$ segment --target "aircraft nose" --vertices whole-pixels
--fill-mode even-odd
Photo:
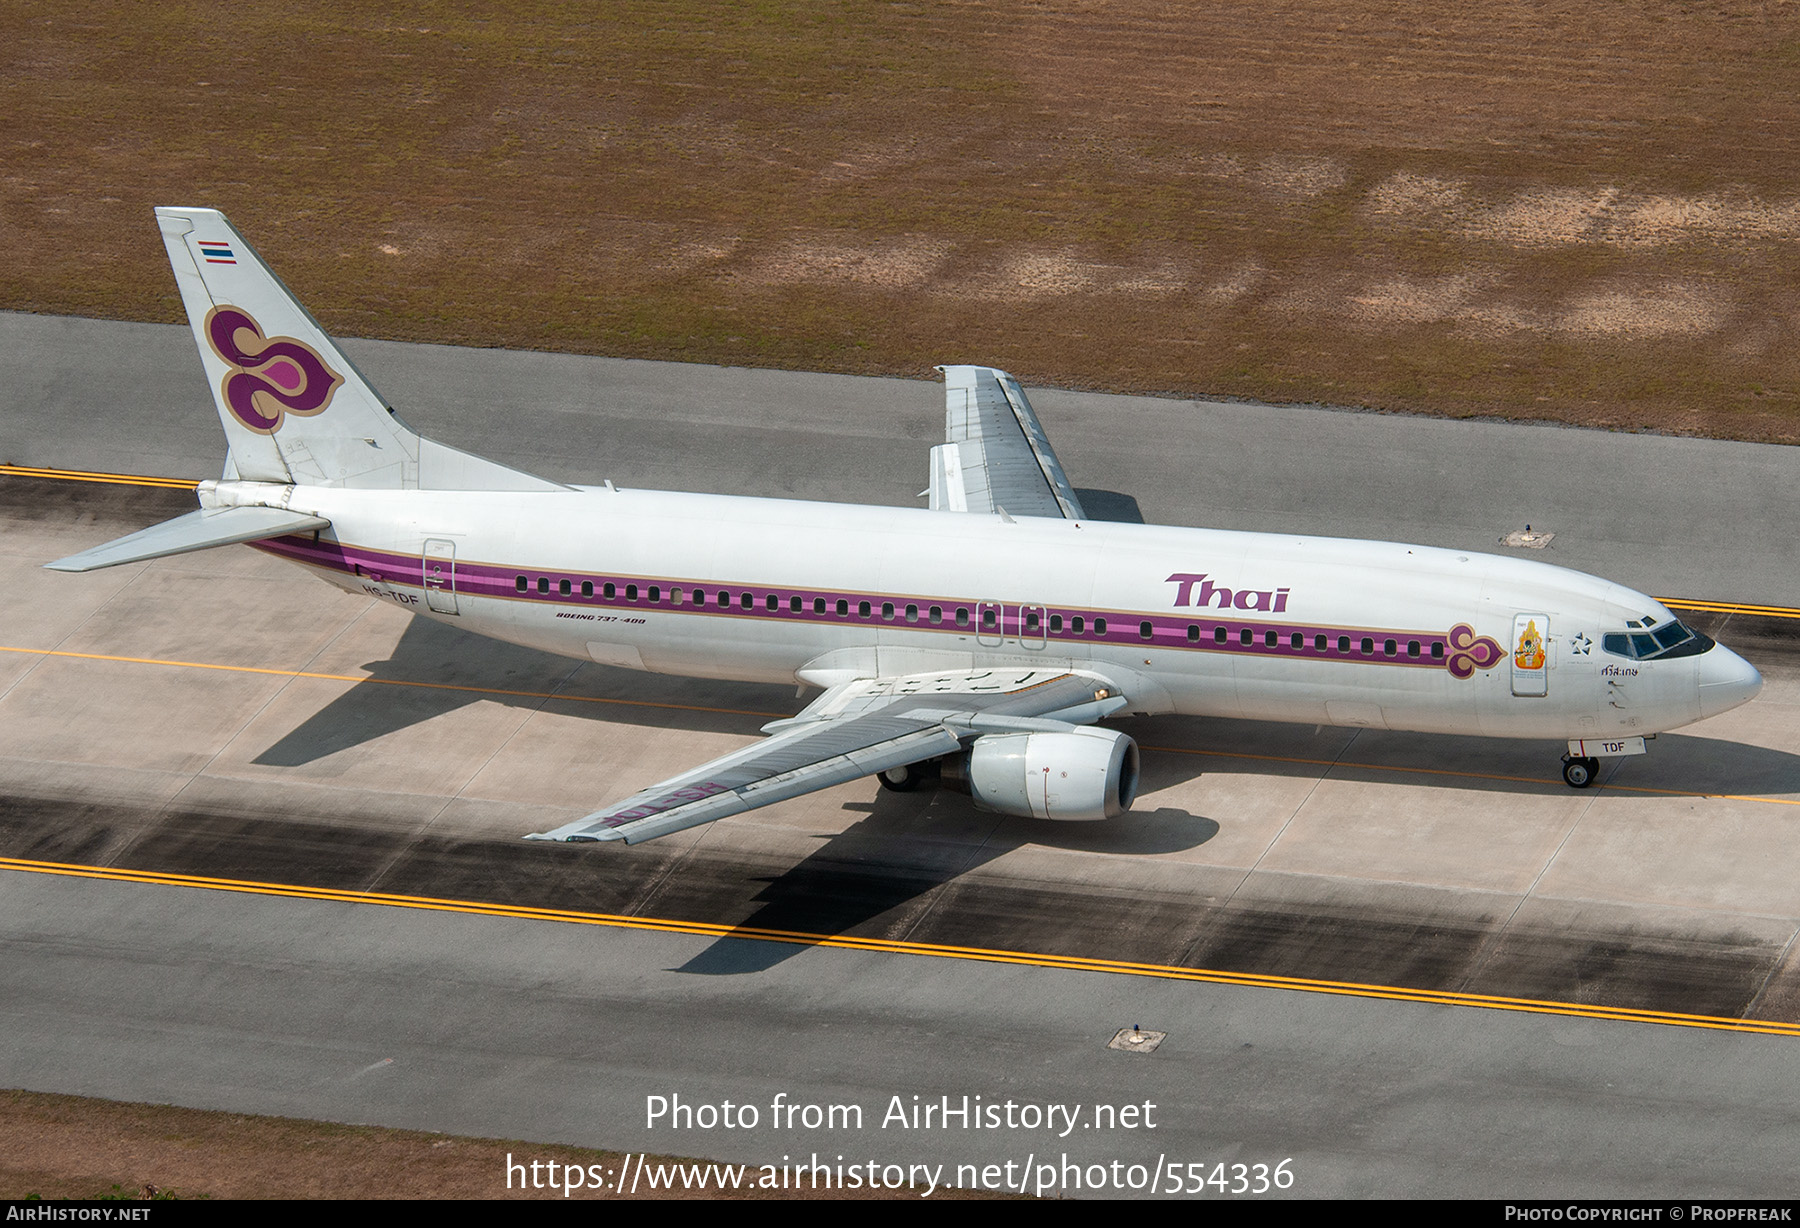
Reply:
[[[1700,656],[1699,685],[1699,704],[1702,718],[1714,716],[1746,703],[1757,695],[1763,687],[1763,680],[1757,669],[1746,660],[1721,645]]]

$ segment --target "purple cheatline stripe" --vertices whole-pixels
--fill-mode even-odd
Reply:
[[[1026,629],[1020,605],[1006,605],[996,629],[984,630],[976,626],[982,601],[790,588],[778,590],[730,582],[578,572],[539,572],[459,560],[455,563],[456,593],[583,608],[606,607],[642,608],[693,615],[854,626],[886,626],[926,633],[985,634],[1007,639],[1030,638],[1061,646],[1088,643],[1312,661],[1332,661],[1446,670],[1460,680],[1496,664],[1507,654],[1499,643],[1461,622],[1448,632],[1285,623],[1262,620],[1196,620],[1122,611],[1077,610],[1064,607],[1022,607],[1043,614],[1038,628]],[[294,561],[392,584],[422,588],[422,556],[380,551],[311,537],[290,535],[253,544]],[[672,589],[684,593],[680,606],[669,600]],[[1062,630],[1049,630],[1050,618],[1060,618]],[[941,622],[930,622],[931,608],[939,609]],[[957,610],[966,611],[968,622],[956,622]],[[1072,630],[1076,618],[1083,620],[1083,632]],[[906,617],[909,606],[916,610],[916,622]],[[651,588],[658,590],[658,601],[647,598]],[[1150,637],[1142,635],[1143,623],[1150,623]],[[1104,634],[1092,629],[1104,620]],[[635,585],[637,598],[625,596]]]

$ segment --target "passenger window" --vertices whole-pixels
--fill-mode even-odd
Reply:
[[[720,590],[717,595],[717,604],[721,607],[729,607],[731,603],[730,593],[726,590]]]
[[[1393,639],[1387,639],[1384,643],[1384,652],[1386,656],[1391,657],[1397,655],[1397,642]]]
[[[1105,636],[1107,633],[1107,620],[1103,618],[1096,618],[1094,621],[1094,633],[1098,636]]]
[[[606,582],[603,586],[603,595],[605,599],[610,600],[615,599],[617,593],[616,586],[611,582]],[[591,584],[584,583],[584,589],[591,595]]]
[[[1240,643],[1244,646],[1251,646],[1253,642],[1253,633],[1251,629],[1247,628],[1243,628],[1240,632]]]
[[[1442,642],[1433,642],[1431,646],[1431,655],[1434,660],[1443,658],[1444,654],[1444,646]]]
[[[652,603],[660,603],[660,586],[650,586],[647,591],[648,600]]]
[[[626,600],[633,602],[637,602],[639,595],[638,587],[634,584],[628,584],[625,590]]]
[[[1145,640],[1150,640],[1153,636],[1153,624],[1148,621],[1140,622],[1140,637]]]
[[[670,591],[670,598],[671,604],[678,606],[682,605],[684,601],[684,593],[682,588],[678,587],[672,587]],[[703,599],[703,593],[698,595]]]
[[[550,584],[547,577],[539,577],[537,585],[539,594],[547,594],[550,590]]]
[[[1079,635],[1084,633],[1085,627],[1085,621],[1084,616],[1072,616],[1071,623],[1071,629],[1074,634]]]
[[[1409,657],[1416,658],[1420,656],[1420,643],[1417,640],[1409,641],[1407,651]]]
[[[1264,641],[1266,647],[1273,648],[1277,646],[1278,640],[1278,633],[1272,630],[1265,632]]]
[[[1196,625],[1190,625],[1187,629],[1187,638],[1190,643],[1198,642],[1200,635],[1200,628]]]
[[[749,592],[743,592],[740,597],[740,607],[746,610],[754,609],[755,601],[753,594]]]
[[[1349,637],[1345,636],[1340,636],[1338,640],[1338,651],[1341,653],[1349,653],[1351,650],[1351,641]]]
[[[1373,655],[1374,651],[1374,642],[1372,638],[1364,637],[1361,642],[1361,650],[1364,655]]]
[[[849,606],[847,600],[843,599],[839,599],[836,603],[836,612],[839,617],[847,617],[849,612]]]
[[[1290,647],[1297,650],[1303,649],[1304,645],[1304,635],[1297,632],[1291,635],[1290,640]]]
[[[966,607],[959,607],[956,612],[955,621],[958,626],[965,627],[969,624],[969,612]]]
[[[932,625],[937,625],[942,623],[942,607],[934,605],[929,608],[929,620]]]
[[[1227,641],[1227,629],[1223,626],[1216,626],[1214,630],[1214,639],[1216,644],[1225,644]]]
[[[997,615],[995,611],[991,610],[983,610],[981,617],[982,629],[991,631],[997,627]]]
[[[516,588],[518,592],[523,593],[528,591],[528,578],[524,575],[518,575],[516,581]]]
[[[562,579],[559,583],[559,594],[565,596],[570,595],[572,588],[571,581],[567,579]]]
[[[861,601],[858,606],[858,611],[859,617],[866,619],[871,616],[872,607],[870,602],[866,601]]]
[[[1316,651],[1323,652],[1328,650],[1329,641],[1328,637],[1322,634],[1317,634],[1314,640],[1314,647]]]
[[[882,616],[884,620],[890,621],[894,618],[895,608],[894,604],[890,602],[884,602],[882,606]]]
[[[591,598],[593,595],[593,585],[591,581],[583,580],[581,587],[581,593],[584,598]]]
[[[704,590],[698,588],[693,590],[692,597],[694,604],[703,606],[706,602],[706,594]]]
[[[817,615],[823,615],[826,611],[826,602],[824,598],[814,598],[814,613]]]

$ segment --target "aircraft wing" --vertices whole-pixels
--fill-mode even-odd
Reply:
[[[1086,515],[1021,387],[1008,373],[985,367],[951,366],[943,368],[946,382],[946,444],[933,448],[928,506],[934,510],[993,512],[1002,510],[1011,515],[1083,519]]]
[[[797,716],[764,727],[771,736],[552,831],[529,835],[528,839],[580,842],[615,840],[636,843],[899,767],[946,755],[983,732],[1060,731],[1095,721],[1124,707],[1128,701],[1101,678],[1076,672],[1019,667],[853,680],[829,689]]]

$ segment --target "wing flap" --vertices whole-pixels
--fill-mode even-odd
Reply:
[[[550,832],[526,837],[530,839],[573,841],[622,841],[633,844],[866,777],[881,771],[952,752],[960,745],[958,735],[940,726],[921,729],[913,726],[900,736],[840,754],[799,763],[785,771],[732,788],[708,781],[675,790],[656,789]]]

